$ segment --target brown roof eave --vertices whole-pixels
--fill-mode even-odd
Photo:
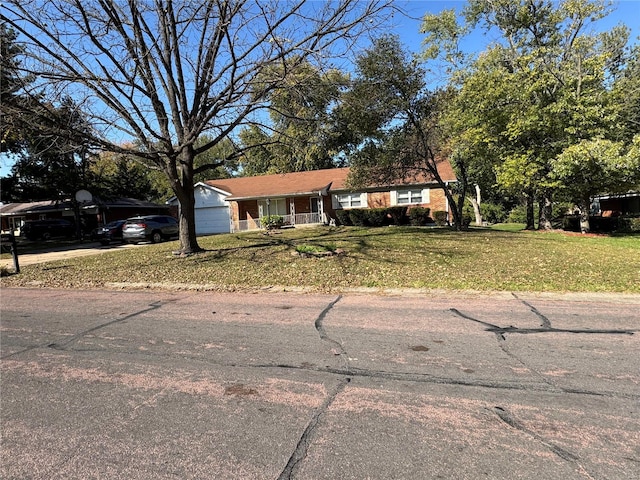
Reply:
[[[253,196],[248,196],[244,197],[240,196],[234,196],[232,195],[226,198],[227,201],[234,201],[257,200],[261,200],[279,198],[303,197],[314,196],[319,196],[323,194],[323,190],[311,191],[312,192],[289,193],[269,194],[265,195]],[[326,195],[325,191],[324,195]]]

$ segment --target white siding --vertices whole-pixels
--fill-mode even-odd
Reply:
[[[231,231],[230,220],[230,207],[226,199],[229,194],[212,187],[202,184],[196,184],[195,189],[195,213],[196,235],[204,235],[218,233],[227,233]],[[178,204],[177,199],[174,198],[167,203],[174,205]]]

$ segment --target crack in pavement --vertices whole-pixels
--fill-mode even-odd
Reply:
[[[326,412],[337,396],[351,380],[347,377],[337,384],[327,397],[321,406],[317,409],[304,431],[285,467],[279,476],[277,480],[291,480],[294,476],[300,462],[306,458],[311,441],[311,438],[319,422],[321,416]]]
[[[130,314],[124,317],[113,320],[96,326],[76,334],[71,337],[64,342],[47,344],[47,347],[59,350],[63,350],[68,345],[88,334],[115,324],[120,323],[137,316],[160,308],[166,302],[160,301],[149,304],[149,307]]]
[[[344,363],[346,369],[348,372],[350,368],[347,353],[342,344],[329,336],[323,326],[323,322],[329,311],[342,299],[342,295],[339,295],[336,299],[329,304],[319,315],[317,319],[315,320],[314,325],[320,336],[320,339],[334,346],[335,354],[340,356]]]
[[[504,408],[496,405],[491,411],[497,415],[500,419],[502,421],[511,427],[528,435],[541,443],[553,453],[564,460],[575,464],[580,472],[586,475],[590,479],[595,478],[587,472],[583,465],[579,462],[580,458],[576,455],[561,447],[549,441],[541,435],[529,429],[523,424],[510,412]]]
[[[508,333],[521,334],[550,333],[563,333],[586,334],[618,334],[633,335],[640,330],[640,329],[626,329],[622,330],[612,329],[564,329],[551,327],[529,328],[524,328],[512,326],[502,327],[477,319],[465,314],[454,308],[449,308],[450,311],[461,317],[483,325],[487,327],[486,331],[494,333],[504,340],[504,334]]]
[[[533,306],[524,300],[518,297],[515,293],[511,292],[512,296],[528,307],[529,307],[532,312],[540,318],[542,323],[541,326],[547,329],[551,329],[552,327],[550,320]]]
[[[555,392],[563,391],[562,387],[558,386],[540,372],[535,369],[530,367],[526,362],[517,355],[510,351],[506,343],[505,333],[512,331],[510,330],[518,328],[511,326],[507,329],[505,329],[484,321],[476,319],[459,311],[455,308],[451,308],[450,311],[462,318],[487,326],[487,331],[493,332],[496,337],[500,349],[508,356],[519,363],[527,369],[531,371],[546,384],[550,386]]]

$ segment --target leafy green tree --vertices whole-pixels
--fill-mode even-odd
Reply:
[[[91,189],[94,184],[95,178],[90,168],[95,154],[92,146],[84,143],[85,139],[73,133],[89,128],[85,118],[71,99],[67,97],[59,108],[47,107],[50,122],[42,123],[39,129],[33,131],[29,137],[21,142],[22,146],[12,170],[12,176],[16,178],[16,192],[22,201],[32,201],[50,199],[73,199],[79,189]]]
[[[339,124],[348,125],[351,132],[352,141],[350,153],[351,168],[350,181],[353,186],[367,185],[373,183],[387,183],[421,174],[434,179],[443,190],[451,206],[456,228],[463,228],[461,199],[465,197],[464,186],[459,196],[455,194],[446,181],[441,178],[438,166],[442,158],[439,124],[439,115],[447,98],[446,92],[430,92],[426,87],[425,72],[416,61],[406,54],[397,36],[383,36],[376,40],[371,48],[364,51],[356,60],[356,73],[350,90],[344,94],[342,104],[338,110]]]
[[[23,147],[23,143],[29,136],[26,126],[26,117],[30,109],[26,108],[33,102],[20,91],[27,85],[33,81],[32,76],[20,73],[20,62],[18,58],[24,51],[24,47],[17,42],[17,33],[5,24],[0,22],[0,152],[19,152]]]
[[[264,99],[274,90],[286,85],[291,69],[277,68],[344,55],[360,36],[376,28],[382,21],[392,0],[337,0],[332,2],[267,0],[259,2],[218,0],[190,1],[103,0],[96,2],[57,0],[7,0],[0,11],[0,20],[18,32],[26,45],[24,55],[30,57],[29,65],[47,94],[57,97],[62,92],[71,96],[91,115],[93,130],[80,132],[103,150],[137,156],[153,164],[163,172],[180,204],[180,251],[186,255],[200,250],[195,233],[194,163],[197,156],[236,134],[242,126],[262,120],[268,104]],[[208,134],[211,141],[195,146],[203,134]]]
[[[554,163],[550,179],[555,182],[559,192],[567,199],[576,203],[580,209],[580,226],[582,233],[590,232],[589,218],[591,199],[594,195],[604,193],[625,193],[630,189],[640,187],[640,135],[636,135],[632,146],[625,154],[623,143],[600,139],[582,141],[567,148],[560,154]]]
[[[149,169],[138,161],[134,157],[106,152],[101,152],[90,167],[95,179],[95,184],[92,189],[93,194],[106,199],[125,198],[133,198],[148,201],[158,200],[160,194],[154,186],[149,173]]]
[[[635,44],[631,47],[628,54],[620,60],[621,66],[614,79],[612,95],[612,102],[619,106],[620,110],[618,127],[611,132],[611,138],[615,140],[619,140],[629,144],[637,133],[640,132],[640,45]]]
[[[251,176],[262,175],[271,172],[273,161],[273,154],[270,147],[273,143],[270,136],[258,125],[252,125],[242,130],[239,134],[239,141],[242,146],[247,147],[242,154],[239,163],[241,167],[241,173],[245,176]]]
[[[609,78],[617,73],[623,47],[628,37],[628,29],[620,27],[601,35],[592,35],[586,30],[589,24],[607,15],[606,5],[601,1],[574,0],[557,3],[545,0],[470,0],[464,11],[466,25],[453,28],[451,14],[440,23],[451,26],[437,30],[449,42],[444,51],[453,51],[460,35],[479,25],[498,35],[498,40],[472,62],[456,69],[453,78],[459,92],[451,106],[448,118],[451,129],[452,149],[490,164],[496,173],[496,181],[505,194],[520,194],[527,203],[527,228],[534,228],[534,203],[537,199],[543,208],[538,212],[540,227],[550,228],[552,189],[547,180],[557,156],[569,146],[591,138],[605,136],[615,129],[620,117],[620,105],[611,98],[608,88]]]
[[[339,148],[332,133],[331,116],[332,109],[337,103],[341,92],[347,82],[346,75],[335,69],[323,72],[306,61],[292,67],[288,79],[282,87],[270,91],[265,98],[270,104],[270,123],[261,127],[252,126],[241,133],[240,137],[247,152],[242,157],[242,173],[253,175],[302,171],[330,168],[335,166],[334,158]],[[290,68],[285,66],[277,69]]]
[[[217,143],[211,148],[197,155],[194,161],[194,182],[204,182],[208,180],[215,179],[229,178],[235,175],[239,168],[238,163],[237,149],[233,143],[227,138]],[[211,138],[205,134],[196,142],[196,147],[211,142]]]

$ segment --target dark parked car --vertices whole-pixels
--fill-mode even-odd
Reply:
[[[118,220],[109,223],[106,225],[97,228],[93,231],[91,236],[93,241],[99,241],[101,244],[106,245],[110,244],[113,241],[118,241],[123,242],[123,237],[122,230],[126,220]]]
[[[72,237],[75,233],[75,225],[68,221],[60,219],[47,220],[27,221],[21,228],[21,232],[27,239],[32,240],[42,239],[47,240],[56,237]]]
[[[163,240],[178,236],[179,232],[179,226],[176,219],[170,216],[158,215],[149,215],[130,218],[126,220],[122,230],[123,240],[128,243],[137,243],[143,241],[150,241],[153,243],[157,243]]]

